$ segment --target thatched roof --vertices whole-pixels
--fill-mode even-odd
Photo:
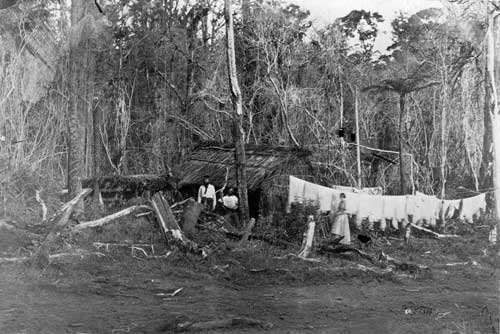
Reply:
[[[291,174],[297,174],[297,168],[309,169],[311,171],[312,167],[309,161],[310,151],[303,149],[284,147],[278,147],[258,146],[246,145],[246,154],[247,162],[246,166],[248,190],[256,190],[260,188],[269,188],[273,183],[277,182],[276,177],[287,176]],[[181,180],[178,186],[197,185],[202,183],[204,175],[208,175],[214,185],[219,186],[224,185],[226,177],[226,171],[228,171],[228,186],[236,186],[234,161],[234,149],[228,146],[224,146],[205,145],[197,148],[193,151],[190,159],[181,165],[179,169],[182,174]]]

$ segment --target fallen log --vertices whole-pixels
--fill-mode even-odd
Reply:
[[[139,174],[137,175],[110,175],[98,177],[97,179],[91,178],[82,180],[83,187],[93,188],[97,182],[100,192],[104,197],[111,197],[117,194],[122,194],[125,198],[139,196],[146,192],[155,193],[159,191],[165,191],[174,192],[175,188],[171,180],[169,175],[143,174]]]
[[[417,230],[425,232],[429,234],[430,234],[438,239],[451,238],[458,238],[461,236],[455,235],[447,235],[438,233],[423,227],[418,226],[412,223],[410,225],[411,227],[416,229]]]
[[[394,266],[396,270],[415,272],[421,271],[430,269],[429,268],[429,267],[415,263],[411,262],[404,262],[396,259],[386,254],[382,251],[381,253],[380,260],[389,265],[390,265]]]
[[[176,220],[168,203],[164,197],[160,194],[156,193],[153,197],[151,201],[152,206],[156,214],[165,237],[168,242],[169,238],[169,233],[176,239],[183,243],[185,242],[185,238]]]
[[[214,320],[202,322],[186,322],[180,323],[176,325],[174,330],[178,332],[199,331],[203,331],[226,328],[237,327],[258,327],[264,329],[271,329],[274,324],[247,317],[233,317],[231,318],[218,320]]]
[[[60,231],[67,226],[70,217],[72,213],[75,206],[86,196],[92,192],[92,189],[88,188],[84,188],[75,198],[63,205],[59,211],[53,217],[52,221],[55,221],[60,214],[61,218],[53,226],[36,251],[33,258],[33,264],[39,267],[42,267],[48,264],[49,254],[50,249],[57,239]]]
[[[367,260],[373,264],[379,266],[381,266],[381,262],[374,256],[370,254],[358,249],[347,245],[337,244],[332,245],[323,243],[324,244],[321,244],[318,250],[322,253],[345,253],[350,252],[358,254],[361,257]]]
[[[73,226],[73,231],[80,231],[84,229],[92,227],[101,226],[111,222],[119,218],[130,214],[136,211],[141,210],[152,210],[152,208],[146,205],[136,205],[138,206],[133,206],[120,211],[99,219],[92,221],[86,222],[82,222],[74,227]]]
[[[170,206],[166,199],[159,193],[156,193],[153,197],[151,201],[152,206],[156,214],[167,243],[170,242],[171,237],[176,242],[183,248],[193,252],[200,252],[204,257],[207,256],[205,250],[199,248],[197,244],[186,237],[180,228],[173,214]]]
[[[75,253],[61,253],[48,255],[48,260],[51,261],[59,259],[66,257],[78,257],[83,258],[86,256],[96,255],[97,256],[104,256],[106,255],[100,252],[77,252]],[[4,257],[0,258],[0,264],[3,263],[17,263],[29,261],[33,259],[32,257]]]
[[[392,272],[393,271],[392,268],[386,268],[380,269],[373,267],[369,267],[359,264],[357,264],[355,268],[356,269],[358,269],[364,272],[368,272],[377,274],[382,275],[384,275]]]

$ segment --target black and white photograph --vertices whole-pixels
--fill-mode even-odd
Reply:
[[[121,334],[200,333],[213,334],[500,334],[500,247],[497,234],[500,227],[500,0],[0,0],[0,334]]]

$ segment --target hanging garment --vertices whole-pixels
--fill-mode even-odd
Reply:
[[[457,199],[455,200],[444,200],[441,208],[444,212],[445,219],[450,219],[459,218],[461,209],[462,207],[462,201],[461,199]]]
[[[406,218],[407,214],[406,204],[407,198],[406,196],[383,196],[383,207],[384,217],[389,220],[396,220],[396,222],[399,222]]]
[[[331,193],[322,194],[323,190],[322,188],[326,188],[328,190],[329,188],[316,185],[300,179],[290,176],[289,179],[289,187],[288,210],[292,203],[303,203],[312,202],[318,205],[322,211],[329,211],[331,208]]]
[[[486,195],[485,193],[472,197],[462,199],[462,211],[460,214],[460,218],[468,222],[472,223],[475,218],[479,218],[483,214],[486,209]]]
[[[384,196],[377,195],[359,194],[359,205],[358,214],[361,219],[368,219],[371,226],[373,222],[378,222],[385,218],[383,208],[384,210],[384,199],[383,201]]]
[[[434,226],[436,225],[436,217],[438,217],[440,208],[440,200],[435,197],[416,192],[419,194],[414,196],[407,196],[407,214],[412,217],[412,222],[419,226],[427,225]]]
[[[380,223],[379,227],[380,231],[385,231],[387,227],[387,224],[386,219],[382,219],[380,222]]]
[[[342,191],[337,190],[316,184],[291,176],[289,176],[289,183],[288,210],[289,210],[291,203],[301,203],[314,202],[319,206],[319,210],[323,212],[331,211],[332,212],[336,212]],[[357,198],[358,194],[345,192],[346,198],[346,213],[351,214],[355,214],[358,207],[358,202]]]
[[[382,187],[371,187],[363,188],[359,189],[355,187],[344,186],[336,185],[332,185],[332,188],[338,190],[345,192],[361,193],[373,195],[382,195],[383,191]]]

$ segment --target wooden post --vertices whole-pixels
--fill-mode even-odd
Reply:
[[[311,214],[308,218],[308,228],[306,232],[307,233],[304,233],[303,245],[301,250],[298,254],[297,256],[301,258],[307,258],[311,252],[313,240],[314,240],[315,224],[314,218]]]
[[[360,141],[359,120],[358,99],[358,94],[357,87],[355,87],[354,96],[355,94],[355,112],[356,142],[356,146],[357,168],[357,185],[358,189],[361,189],[362,184],[361,179],[361,169],[360,148]]]
[[[406,191],[405,187],[404,168],[404,152],[403,147],[404,149],[403,138],[403,125],[405,105],[405,94],[400,93],[400,97],[399,102],[400,106],[399,129],[399,155],[400,161],[399,165],[400,169],[400,195],[405,195]]]

